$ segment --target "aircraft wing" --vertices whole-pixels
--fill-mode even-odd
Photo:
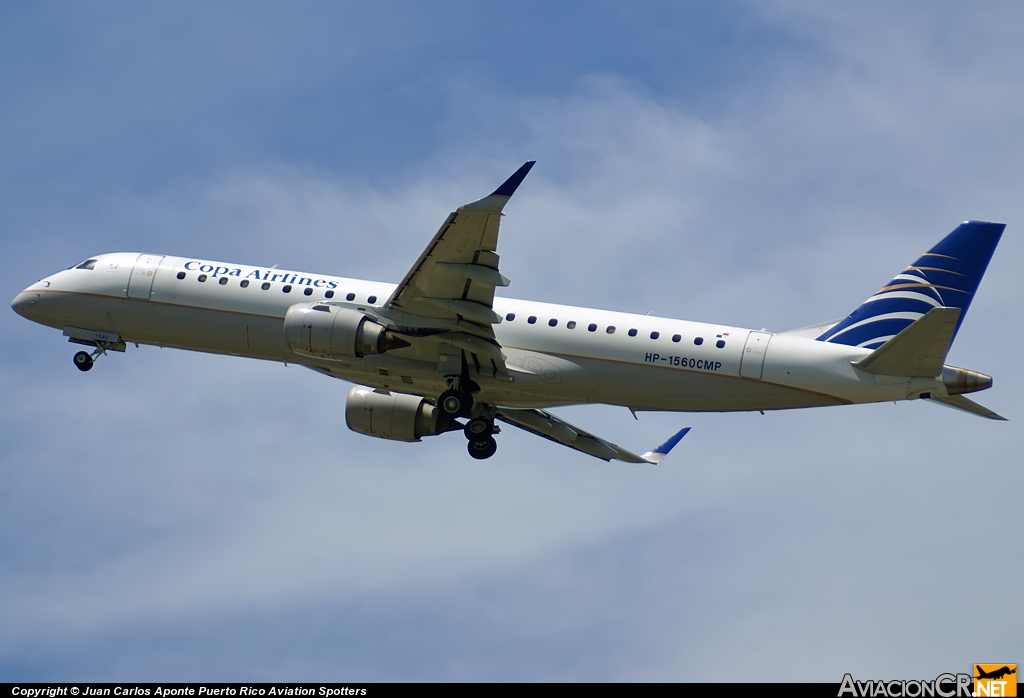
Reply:
[[[534,434],[606,461],[615,460],[633,463],[657,464],[689,431],[691,427],[685,427],[659,447],[642,455],[638,455],[569,423],[546,410],[509,408],[498,408],[497,418],[505,422]]]
[[[508,286],[509,280],[500,274],[496,249],[502,209],[535,163],[531,160],[523,165],[489,196],[463,206],[451,213],[427,247],[384,305],[385,312],[407,325],[422,325],[470,333],[494,341],[493,325],[502,320],[492,309],[495,287]]]

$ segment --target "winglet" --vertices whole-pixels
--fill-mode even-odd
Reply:
[[[656,448],[652,451],[645,453],[642,457],[648,462],[655,465],[659,463],[678,443],[686,434],[690,431],[691,427],[685,427],[678,432],[661,445]]]
[[[535,161],[529,161],[524,164],[490,195],[493,196],[511,197],[525,178],[535,163]]]

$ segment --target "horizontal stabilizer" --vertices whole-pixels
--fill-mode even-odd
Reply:
[[[955,395],[946,397],[936,397],[930,398],[931,401],[956,409],[974,414],[989,419],[1001,421],[1008,421],[1004,417],[985,407],[961,395]]]
[[[914,377],[936,377],[940,375],[961,314],[960,308],[938,307],[929,311],[866,357],[854,363],[858,368],[875,374]]]

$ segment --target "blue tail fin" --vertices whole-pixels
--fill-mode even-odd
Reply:
[[[882,288],[844,319],[816,339],[822,341],[876,349],[935,307],[954,307],[962,309],[953,334],[955,338],[1005,227],[999,223],[968,221],[961,225]]]

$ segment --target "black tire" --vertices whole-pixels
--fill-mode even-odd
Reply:
[[[87,352],[81,351],[74,355],[73,360],[76,367],[81,371],[88,371],[93,367],[94,362],[91,356]]]
[[[481,441],[492,434],[494,430],[493,424],[490,420],[478,417],[470,420],[464,428],[464,434],[469,441]]]
[[[497,448],[497,441],[492,437],[488,436],[486,440],[482,441],[469,441],[467,448],[468,452],[474,459],[481,460],[487,459],[495,455]]]
[[[472,398],[468,394],[452,389],[450,389],[441,394],[438,400],[438,405],[442,412],[450,417],[465,417],[469,415],[472,404]]]

